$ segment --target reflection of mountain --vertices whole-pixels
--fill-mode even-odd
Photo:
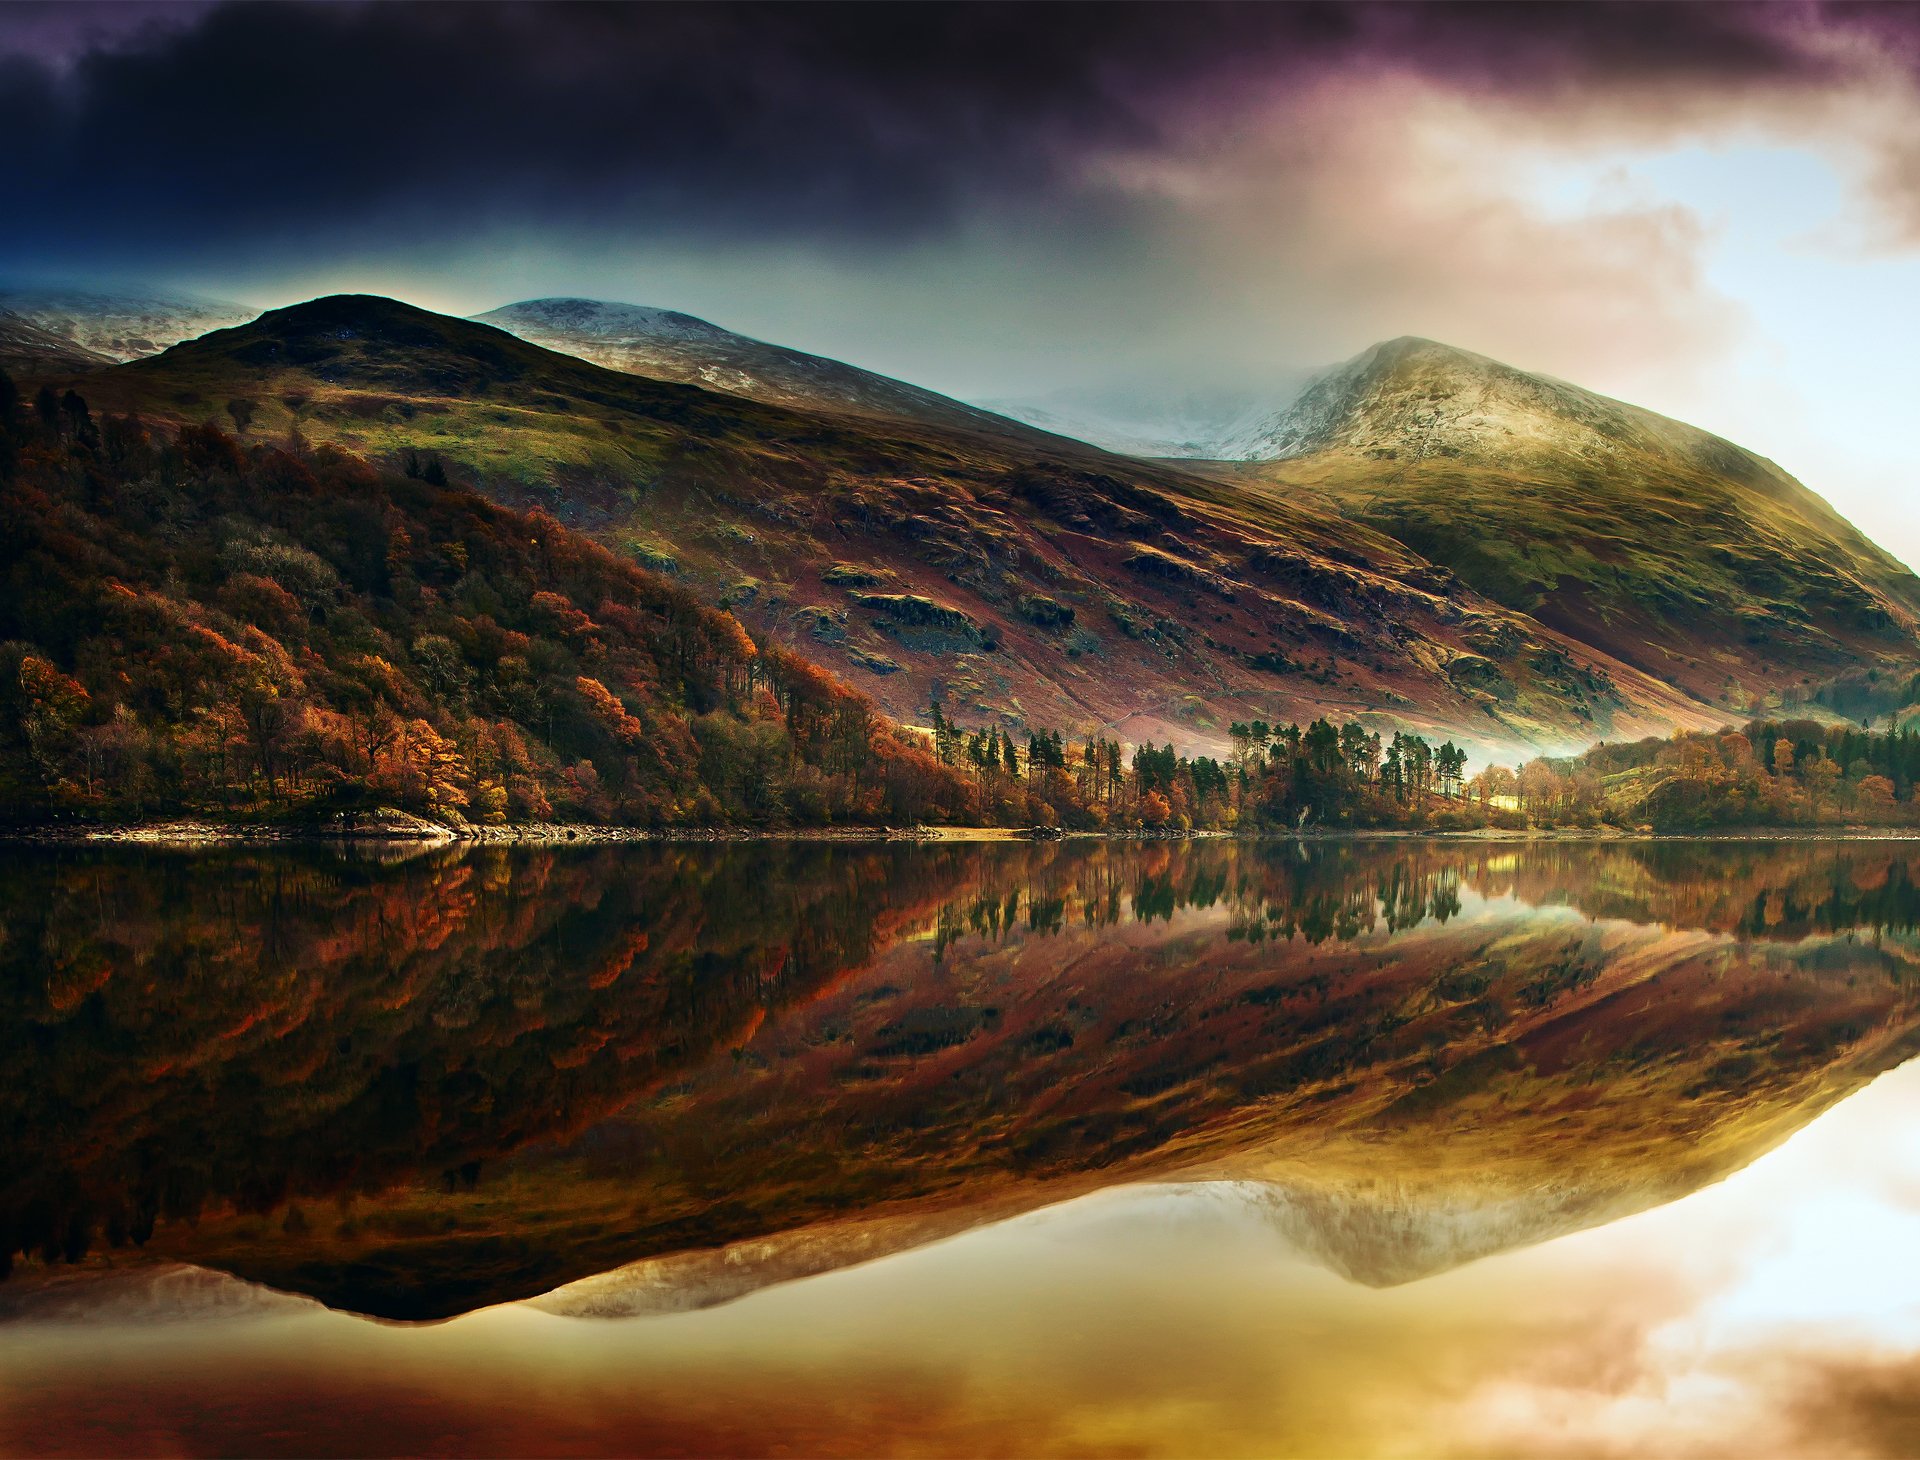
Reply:
[[[57,1257],[118,1240],[392,1317],[442,1315],[655,1256],[593,1310],[716,1299],[1116,1181],[1185,1173],[1270,1183],[1281,1229],[1349,1276],[1386,1283],[1669,1199],[1740,1165],[1911,1047],[1919,850],[1891,843],[1722,846],[1139,844],[676,848],[444,855],[388,869],[283,855],[200,860],[121,854],[15,859],[0,884],[5,1127],[27,1133],[0,1195],[13,1246]]]

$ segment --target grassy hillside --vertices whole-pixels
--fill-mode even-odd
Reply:
[[[1396,538],[1491,598],[1732,712],[1780,701],[1780,692],[1816,684],[1864,664],[1911,665],[1920,654],[1920,580],[1774,464],[1707,433],[1585,391],[1425,341],[1397,341],[1372,351],[1307,394],[1273,436],[1283,460],[1218,469],[1260,500],[1311,498]]]
[[[1280,493],[1255,498],[1172,468],[1128,461],[1035,432],[1027,441],[907,423],[812,415],[602,369],[488,328],[376,298],[351,295],[285,309],[81,382],[97,406],[178,421],[220,420],[248,440],[323,439],[389,464],[433,459],[509,506],[540,507],[852,679],[896,717],[919,717],[937,694],[953,718],[1223,750],[1232,721],[1363,717],[1378,729],[1452,735],[1486,751],[1556,747],[1707,720],[1700,707],[1647,675],[1483,598],[1386,535]]]

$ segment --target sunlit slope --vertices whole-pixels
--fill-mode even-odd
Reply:
[[[1920,614],[1920,579],[1776,465],[1706,432],[1554,380],[1428,341],[1404,338],[1377,347],[1323,378],[1263,428],[1250,454],[1278,458],[1221,469],[1257,500],[1319,499],[1457,573],[1470,588],[1714,703],[1736,709],[1803,678],[1818,681],[1863,661],[1913,662]]]
[[[366,296],[338,296],[283,310],[82,381],[97,409],[137,409],[150,417],[233,422],[236,401],[251,437],[299,435],[395,463],[418,454],[514,506],[542,506],[839,670],[899,717],[918,718],[936,693],[961,723],[1007,722],[1219,750],[1236,719],[1305,720],[1321,714],[1460,739],[1491,754],[1647,733],[1711,718],[1684,694],[1471,592],[1390,537],[1324,506],[1249,495],[1166,465],[1132,461],[1037,433],[1024,440],[903,420],[812,414],[602,368],[485,326]]]

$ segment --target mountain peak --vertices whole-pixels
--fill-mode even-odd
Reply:
[[[1403,336],[1377,344],[1315,378],[1294,402],[1271,416],[1236,446],[1235,454],[1250,459],[1281,459],[1332,449],[1404,460],[1438,456],[1485,462],[1511,460],[1542,450],[1598,463],[1629,451],[1681,458],[1751,480],[1778,475],[1770,466],[1707,432],[1546,375],[1525,371],[1472,351],[1415,336]]]
[[[483,393],[528,375],[575,367],[492,326],[445,316],[379,294],[334,294],[271,310],[247,323],[212,332],[125,367],[131,371],[179,374],[180,369],[222,371],[234,365],[258,379],[282,370],[300,370],[320,385],[438,395]]]
[[[263,330],[305,332],[319,330],[380,331],[399,326],[445,323],[445,317],[386,296],[370,294],[344,293],[324,296],[264,312],[253,323]]]
[[[745,338],[701,318],[678,311],[653,306],[570,297],[544,297],[505,305],[474,318],[518,333],[535,328],[553,332],[566,332],[612,344],[621,343],[633,344],[644,340],[719,341]]]
[[[1381,367],[1398,368],[1421,366],[1471,370],[1479,372],[1519,372],[1490,357],[1447,343],[1413,335],[1403,335],[1374,345],[1356,357],[1354,362],[1367,361]]]

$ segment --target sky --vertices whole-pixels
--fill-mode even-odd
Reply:
[[[11,205],[0,235],[0,279],[166,285],[267,306],[338,290],[382,292],[462,314],[537,295],[572,294],[665,306],[967,397],[1009,397],[1106,382],[1153,389],[1264,388],[1402,333],[1437,338],[1693,421],[1774,458],[1911,563],[1920,563],[1920,497],[1909,466],[1910,340],[1920,336],[1920,10],[1891,5],[1575,4],[665,6],[115,3],[0,6],[0,184]]]

